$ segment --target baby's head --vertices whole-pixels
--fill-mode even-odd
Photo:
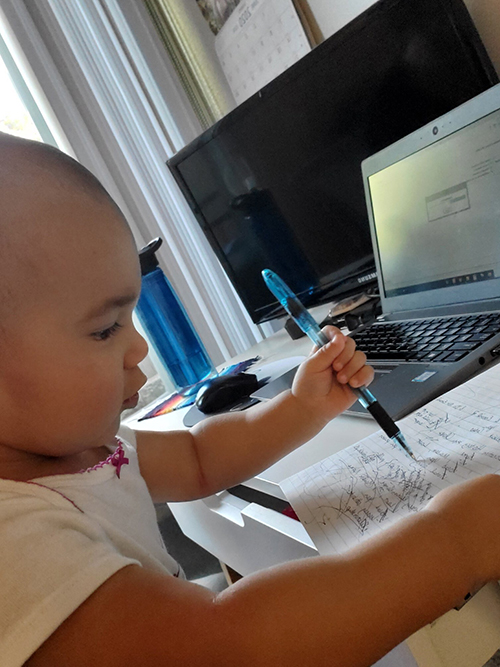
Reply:
[[[110,442],[116,432],[123,403],[137,392],[144,382],[144,376],[137,365],[147,353],[147,345],[132,326],[132,312],[140,291],[140,272],[136,248],[130,231],[118,208],[98,181],[78,163],[52,147],[0,134],[0,462],[2,447],[58,457]]]

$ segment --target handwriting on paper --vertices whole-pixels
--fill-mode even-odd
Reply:
[[[500,365],[437,399],[400,422],[400,427],[417,458],[415,463],[380,431],[348,448],[285,480],[281,485],[289,501],[322,554],[340,553],[405,516],[418,511],[441,489],[479,475],[500,472]]]

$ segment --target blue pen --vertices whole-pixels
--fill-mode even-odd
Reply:
[[[316,346],[321,347],[330,341],[321,330],[317,323],[297,297],[277,274],[268,269],[263,269],[262,274],[265,284],[301,329],[313,342]],[[399,428],[370,391],[365,387],[354,388],[349,386],[363,407],[368,410],[383,431],[414,460],[416,459]]]

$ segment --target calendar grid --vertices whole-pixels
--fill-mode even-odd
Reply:
[[[242,0],[227,22],[216,37],[215,46],[221,65],[237,103],[241,103],[311,50],[307,35],[291,0]]]

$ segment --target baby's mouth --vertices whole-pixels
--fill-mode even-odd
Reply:
[[[136,393],[122,403],[122,409],[130,409],[136,407],[138,403],[139,399],[139,394],[137,391]]]
[[[122,409],[130,409],[136,407],[139,400],[139,392],[145,385],[147,381],[146,375],[137,390],[133,395],[123,401],[122,405]]]

